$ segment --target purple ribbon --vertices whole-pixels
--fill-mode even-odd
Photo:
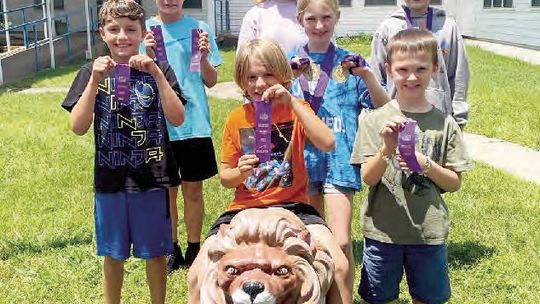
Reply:
[[[408,120],[404,125],[399,128],[398,139],[398,149],[402,158],[406,163],[408,167],[411,171],[420,174],[424,173],[420,165],[417,160],[415,152],[416,135],[415,131],[417,124],[417,122],[413,120]]]
[[[159,61],[167,61],[167,57],[164,40],[161,26],[159,25],[154,25],[156,26],[151,26],[150,28],[154,36],[154,38],[156,42],[155,51],[156,59]]]
[[[114,71],[114,79],[115,88],[114,93],[117,101],[121,103],[128,104],[130,100],[130,69],[129,65],[125,64],[116,64]]]
[[[189,71],[192,72],[199,72],[200,70],[201,53],[199,49],[199,34],[201,30],[197,28],[196,29],[192,29],[192,51],[190,64]]]
[[[356,65],[350,68],[349,67],[349,72],[352,76],[352,69],[354,68],[361,67],[365,67],[367,64],[366,60],[360,55],[358,54],[351,54],[346,56],[345,56],[343,60],[341,61],[341,65],[346,62],[352,62]]]
[[[428,7],[427,11],[426,26],[427,30],[431,32],[432,32],[433,18],[433,8],[429,7]],[[414,28],[412,21],[412,17],[410,9],[406,6],[403,7],[403,8],[405,12],[406,16],[407,27],[410,29]]]
[[[303,65],[308,64],[310,62],[309,58],[305,57],[300,57],[299,59],[299,63],[296,62],[291,60],[290,65],[293,70],[297,70],[298,69]]]
[[[314,111],[316,113],[317,113],[323,101],[323,96],[329,81],[329,76],[331,72],[333,60],[335,53],[335,46],[332,42],[325,53],[322,65],[321,74],[317,82],[315,89],[314,94],[310,94],[308,82],[306,78],[303,74],[299,77],[300,86],[303,92],[304,97]],[[301,53],[301,57],[308,57],[309,50],[307,45],[305,45]]]
[[[271,145],[271,111],[272,103],[268,101],[269,102],[258,100],[254,101],[256,115],[255,136],[255,153],[259,159],[260,163],[270,161]]]

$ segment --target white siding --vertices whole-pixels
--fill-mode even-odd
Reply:
[[[476,38],[485,39],[507,43],[523,45],[536,48],[540,48],[540,8],[531,8],[531,0],[514,0],[514,8],[506,8],[484,9],[482,0],[456,0],[459,4],[459,11],[454,7],[447,7],[455,16],[463,34]]]
[[[239,32],[242,22],[243,18],[246,13],[255,3],[251,0],[229,0],[230,21],[231,29],[230,34],[237,36]],[[220,12],[219,11],[218,7],[216,7],[216,11]],[[224,10],[225,12],[225,7]]]

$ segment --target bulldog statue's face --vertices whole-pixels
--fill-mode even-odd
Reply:
[[[257,246],[241,247],[230,250],[222,257],[218,264],[218,285],[225,291],[227,302],[237,304],[283,304],[296,303],[295,299],[299,298],[301,285],[301,274],[290,257],[283,249],[264,245],[255,245]]]

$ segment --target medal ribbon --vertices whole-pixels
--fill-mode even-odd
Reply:
[[[329,81],[329,76],[331,72],[333,60],[335,53],[335,47],[333,43],[330,43],[329,47],[325,53],[320,76],[318,80],[313,94],[310,93],[309,88],[308,81],[303,73],[299,78],[300,86],[303,92],[304,97],[309,103],[314,112],[317,113],[322,103],[324,94]],[[305,45],[301,53],[301,57],[308,57],[309,50],[307,45]]]
[[[402,158],[406,162],[408,167],[411,171],[420,174],[424,173],[420,165],[417,160],[415,153],[416,134],[415,131],[417,124],[417,122],[413,120],[408,120],[404,125],[399,128],[398,139],[398,149]]]
[[[429,7],[428,6],[426,21],[426,29],[431,32],[432,32],[433,18],[433,8]],[[405,12],[406,16],[405,15],[408,29],[410,29],[414,28],[412,21],[412,17],[410,9],[408,7],[404,6],[403,8]]]

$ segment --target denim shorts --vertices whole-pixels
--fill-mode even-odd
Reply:
[[[97,252],[97,256],[108,256],[118,260],[125,260],[130,257],[131,245],[133,245],[133,256],[144,259],[148,259],[167,255],[173,251],[171,227],[168,199],[168,189],[158,189],[149,191],[139,192],[95,193],[95,207],[94,212]]]
[[[317,182],[310,182],[308,185],[308,194],[310,195],[314,195],[319,193],[326,194],[335,194],[354,195],[355,193],[355,189],[332,184],[331,183]]]
[[[426,304],[447,302],[451,296],[448,271],[447,248],[445,244],[439,245],[402,245],[378,242],[372,239],[364,238],[364,245],[363,264],[358,292],[364,300],[372,304],[389,302],[399,298],[399,286],[405,271],[411,297]]]

